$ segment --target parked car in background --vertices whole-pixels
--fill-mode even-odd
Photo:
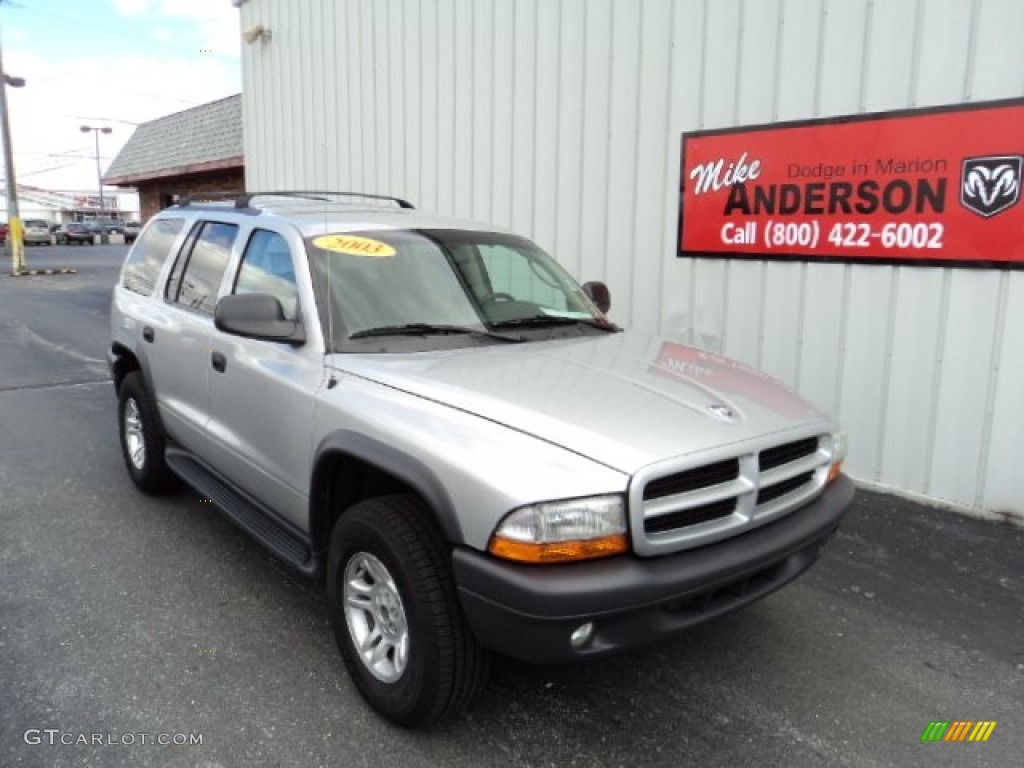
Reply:
[[[6,241],[9,228],[7,222],[2,222],[4,223],[0,223],[0,245],[6,244]]]
[[[95,235],[98,234],[98,228],[82,222],[73,222],[65,225],[61,233],[59,242],[66,244],[76,243],[81,244],[86,243],[90,245],[94,244]]]
[[[89,222],[96,227],[101,234],[123,234],[125,229],[124,222],[118,219],[102,218],[97,218]]]
[[[23,239],[25,244],[44,244],[48,245],[51,243],[50,222],[39,219],[26,219],[24,223],[24,237]]]
[[[127,221],[124,226],[123,235],[126,243],[133,243],[141,230],[141,224],[137,221]]]

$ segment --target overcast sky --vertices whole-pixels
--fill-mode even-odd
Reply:
[[[101,166],[104,172],[133,131],[133,123],[140,123],[241,91],[239,14],[229,0],[0,0],[0,36],[3,48],[3,66],[7,75],[26,78],[26,87],[7,89],[18,183],[56,190],[91,190],[97,186],[93,135],[80,132],[80,125],[110,126],[114,133],[100,135]]]

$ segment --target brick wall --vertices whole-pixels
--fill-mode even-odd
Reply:
[[[198,174],[190,176],[155,180],[151,182],[142,182],[137,185],[140,201],[141,219],[143,223],[160,210],[173,203],[175,197],[227,192],[236,194],[244,191],[244,174],[242,169],[236,170]]]

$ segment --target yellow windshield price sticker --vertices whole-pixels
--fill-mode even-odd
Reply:
[[[396,256],[396,251],[392,246],[380,241],[364,237],[345,235],[327,235],[313,239],[314,246],[329,251],[349,255],[380,258]]]

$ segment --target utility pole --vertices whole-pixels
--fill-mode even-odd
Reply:
[[[2,55],[2,46],[0,46],[0,131],[2,135],[4,158],[8,223],[7,248],[10,258],[12,275],[17,275],[25,269],[23,234],[18,205],[16,179],[14,165],[8,107],[6,95],[6,86],[21,87],[25,85],[25,79],[8,76],[3,70]]]

